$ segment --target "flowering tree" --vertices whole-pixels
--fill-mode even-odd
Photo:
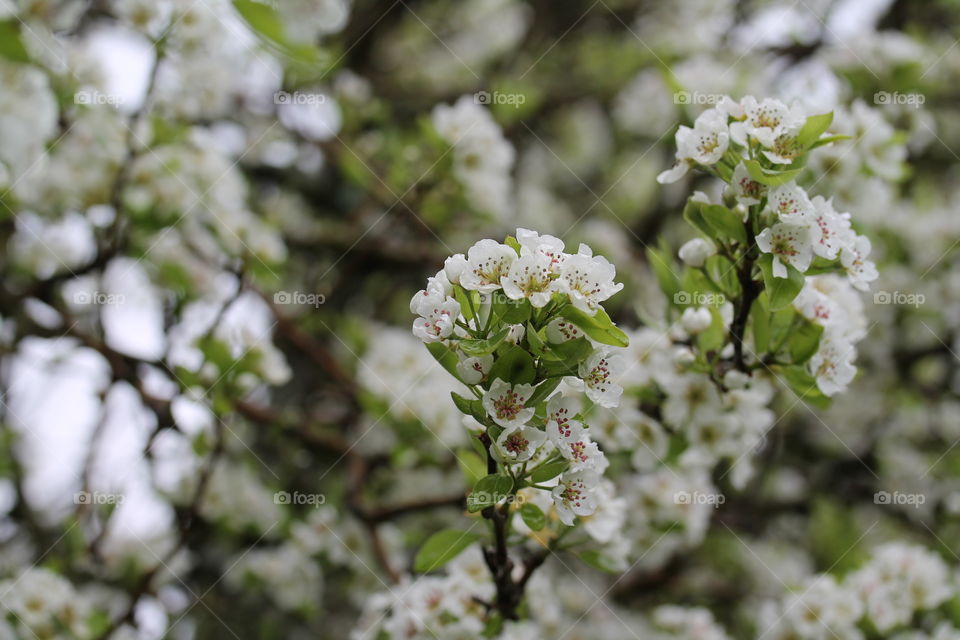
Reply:
[[[960,15],[953,2],[602,0],[596,4],[529,0],[282,0],[0,0],[0,523],[0,639],[302,638],[537,638],[954,640],[960,637],[957,355],[959,351],[956,81],[960,59],[952,27]]]

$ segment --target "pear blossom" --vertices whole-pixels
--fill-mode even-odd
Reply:
[[[451,298],[442,299],[437,295],[432,294],[421,300],[417,311],[422,315],[413,322],[413,334],[426,343],[439,341],[450,336],[453,332],[460,313],[460,305],[455,299]]]
[[[752,137],[765,147],[769,149],[774,147],[777,138],[793,130],[805,122],[805,118],[799,109],[789,107],[779,100],[768,98],[759,103],[753,96],[745,96],[740,103],[744,113],[744,120],[731,123],[729,129],[731,138],[740,145],[747,146],[747,138]]]
[[[845,269],[851,284],[859,290],[864,291],[868,289],[868,283],[874,281],[879,275],[873,262],[866,259],[871,251],[870,239],[865,236],[856,236],[850,244],[842,248],[840,255],[841,263]]]
[[[516,237],[521,247],[521,257],[536,254],[541,254],[550,258],[550,273],[559,273],[559,268],[566,256],[564,252],[565,244],[561,239],[551,235],[541,234],[528,229],[517,228]]]
[[[478,291],[482,293],[490,293],[501,288],[501,278],[509,272],[510,265],[517,259],[517,255],[513,248],[490,239],[484,239],[476,243],[468,250],[466,267],[460,275],[460,285],[465,289]]]
[[[588,398],[598,405],[609,408],[617,406],[624,389],[614,382],[620,377],[626,367],[625,362],[621,356],[613,354],[604,349],[598,349],[583,362],[579,366],[579,375],[584,385]]]
[[[674,182],[686,174],[692,164],[711,165],[717,163],[723,156],[729,146],[730,134],[727,124],[727,115],[717,109],[708,109],[699,115],[692,128],[681,125],[675,135],[677,147],[676,162],[673,168],[663,172],[657,176],[657,181],[662,184]]]
[[[849,245],[853,242],[855,235],[850,226],[850,213],[839,213],[834,210],[831,200],[825,199],[821,196],[816,196],[812,199],[813,211],[811,222],[814,254],[829,260],[835,260],[842,248]]]
[[[732,177],[732,184],[734,196],[739,203],[747,206],[759,204],[761,200],[768,191],[768,187],[756,181],[751,178],[745,164],[742,162],[735,167]]]
[[[446,276],[450,283],[455,284],[460,284],[460,278],[463,273],[468,267],[467,259],[462,252],[446,258],[444,265],[444,271]]]
[[[595,314],[600,304],[622,289],[624,285],[620,283],[614,283],[615,266],[601,256],[594,256],[587,246],[581,245],[580,252],[570,256],[563,262],[557,284],[560,291],[568,294],[571,303],[577,308],[591,315]]]
[[[789,264],[801,272],[807,271],[813,256],[812,246],[809,229],[805,226],[783,223],[779,223],[765,229],[756,237],[756,242],[761,251],[773,254],[773,276],[780,278],[787,278],[787,271],[785,264]]]
[[[518,427],[525,425],[534,415],[535,407],[527,407],[525,404],[534,391],[535,387],[529,384],[520,384],[513,386],[497,377],[492,383],[489,390],[483,395],[482,404],[488,415],[499,425],[505,428]]]
[[[794,224],[807,224],[815,212],[813,204],[806,192],[794,182],[790,182],[771,188],[768,195],[768,205],[771,210],[778,215],[780,222]]]
[[[462,381],[467,384],[478,384],[483,381],[493,364],[494,358],[492,354],[488,354],[480,357],[464,357],[458,363],[456,369]]]
[[[576,516],[589,516],[596,510],[596,502],[593,490],[598,485],[599,477],[594,471],[583,471],[563,474],[557,486],[553,488],[552,495],[557,514],[563,524],[571,527],[574,523]]]
[[[855,376],[856,368],[850,363],[856,358],[856,352],[854,346],[831,333],[824,333],[817,352],[811,359],[809,363],[810,372],[816,377],[817,386],[824,395],[831,396],[845,389]]]
[[[551,272],[553,261],[550,256],[539,252],[535,252],[521,257],[514,261],[510,267],[509,271],[501,280],[504,292],[509,298],[516,300],[529,299],[532,306],[536,308],[543,308],[550,300],[555,290],[554,281]]]
[[[501,461],[509,463],[524,462],[530,460],[539,448],[546,440],[547,436],[545,432],[537,428],[524,426],[505,429],[495,443],[495,450]]]
[[[547,404],[547,423],[555,423],[560,431],[566,431],[570,424],[576,424],[575,416],[580,412],[580,401],[578,397],[570,396],[564,396],[558,393],[551,397]]]

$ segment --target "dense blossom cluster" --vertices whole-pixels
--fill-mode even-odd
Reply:
[[[577,516],[590,516],[598,508],[595,493],[607,463],[582,420],[581,390],[593,404],[612,408],[618,404],[623,389],[616,381],[624,366],[623,358],[607,345],[592,342],[577,323],[601,326],[594,316],[602,312],[601,304],[624,287],[614,282],[615,266],[583,244],[576,254],[565,253],[562,239],[521,228],[507,244],[481,239],[464,254],[450,256],[441,270],[411,299],[410,310],[419,316],[413,323],[413,334],[426,343],[443,343],[458,358],[454,374],[476,394],[484,415],[476,416],[492,439],[490,456],[522,476],[527,470],[564,460],[564,473],[545,478],[557,517],[564,525],[573,525]],[[555,375],[541,375],[551,355],[560,368]],[[507,361],[529,366],[517,380],[515,369],[500,366]],[[565,387],[545,397],[562,382]]]
[[[956,577],[940,557],[921,547],[900,543],[889,543],[877,547],[868,563],[839,581],[830,574],[809,577],[797,593],[786,596],[780,603],[768,603],[759,613],[760,638],[778,640],[790,638],[809,639],[831,637],[856,639],[865,637],[859,625],[863,623],[885,635],[910,623],[916,613],[934,610],[957,593]],[[960,632],[945,621],[940,621],[930,637],[935,638],[957,638]],[[926,636],[908,632],[894,635],[898,640]]]
[[[810,194],[796,181],[802,177],[809,153],[848,136],[822,136],[834,122],[833,114],[811,115],[803,109],[771,98],[760,101],[749,95],[737,103],[726,95],[717,106],[701,112],[692,128],[681,126],[676,135],[678,164],[657,176],[661,183],[677,181],[692,167],[698,167],[727,182],[724,199],[743,220],[746,239],[753,242],[762,254],[770,274],[767,284],[774,287],[774,279],[789,279],[802,283],[801,291],[789,284],[792,302],[806,319],[824,329],[818,349],[807,365],[823,395],[832,396],[847,386],[854,377],[855,344],[863,335],[862,305],[850,289],[866,290],[879,274],[870,257],[870,239],[853,231],[850,214],[836,211],[831,198]],[[708,240],[699,238],[683,246],[679,255],[688,265],[699,268],[718,249]],[[691,200],[702,204],[707,227],[714,225],[710,199],[700,193]],[[739,259],[750,259],[752,247],[748,247]]]

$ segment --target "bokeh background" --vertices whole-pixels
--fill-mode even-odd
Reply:
[[[657,1],[437,0],[0,0],[0,363],[2,367],[0,485],[0,638],[467,638],[437,629],[381,628],[391,598],[399,597],[429,616],[432,596],[410,571],[413,554],[429,533],[462,520],[465,480],[455,458],[467,435],[448,394],[453,385],[410,331],[409,299],[452,253],[525,227],[590,245],[613,261],[626,288],[606,306],[624,327],[660,326],[665,308],[645,251],[654,246],[671,253],[692,235],[679,214],[691,190],[712,188],[704,175],[661,187],[654,178],[673,162],[675,131],[725,94],[796,101],[812,114],[834,110],[834,129],[851,138],[812,159],[816,192],[831,197],[872,240],[880,278],[863,300],[869,326],[859,348],[858,379],[825,410],[778,392],[775,423],[749,455],[755,475],[738,487],[722,464],[710,474],[614,468],[625,524],[612,574],[560,552],[530,584],[534,620],[513,638],[696,638],[959,637],[960,499],[960,250],[957,175],[960,147],[960,3],[953,0],[693,0]],[[893,543],[893,574],[914,562],[950,593],[881,633],[883,606],[848,636],[777,626],[796,598],[834,600],[836,593],[804,587],[823,573],[841,581],[861,567],[882,562]],[[459,103],[477,122],[454,138],[438,126],[435,108]],[[677,490],[722,492],[724,504],[682,508],[671,500]],[[477,557],[465,556],[456,572],[483,572]]]

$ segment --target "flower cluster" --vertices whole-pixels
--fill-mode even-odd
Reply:
[[[728,259],[731,270],[746,265],[738,286],[747,293],[761,277],[767,290],[761,306],[774,311],[792,302],[819,335],[804,362],[820,394],[832,397],[854,378],[854,343],[863,335],[852,323],[858,315],[846,289],[866,290],[879,273],[870,259],[870,239],[853,231],[850,214],[836,210],[831,198],[809,194],[800,184],[810,152],[847,137],[840,135],[824,135],[833,122],[833,114],[808,115],[801,109],[770,98],[759,101],[750,95],[737,102],[727,96],[697,117],[692,128],[681,125],[676,135],[676,165],[658,176],[660,183],[674,182],[695,166],[726,182],[722,205],[699,192],[691,199],[685,215],[692,224],[707,236],[685,244],[679,257],[691,267],[703,270],[715,254]],[[685,318],[689,327],[707,329],[709,318],[696,316],[687,308]],[[770,344],[757,344],[753,357],[758,360]]]
[[[490,441],[489,453],[506,471],[515,486],[528,473],[538,480],[529,483],[550,491],[558,519],[572,526],[577,516],[588,516],[597,509],[593,493],[607,464],[583,421],[578,389],[596,406],[616,407],[623,389],[616,381],[625,365],[612,348],[627,345],[626,336],[615,327],[600,305],[624,286],[614,282],[615,266],[583,244],[575,254],[566,253],[562,239],[521,228],[503,244],[487,238],[476,243],[464,254],[450,256],[443,267],[411,301],[410,310],[419,316],[413,323],[413,333],[424,342],[439,347],[431,350],[436,358],[454,365],[448,369],[475,394],[475,400],[454,396],[459,407],[483,426]]]
[[[507,140],[487,109],[476,101],[474,95],[466,95],[450,106],[441,104],[435,107],[432,114],[433,126],[443,139],[453,147],[454,171],[457,178],[463,185],[472,204],[480,211],[497,216],[505,216],[512,209],[511,196],[512,187],[511,172],[515,157],[515,150]]]
[[[828,574],[811,577],[799,592],[785,597],[781,603],[768,603],[759,614],[760,637],[776,640],[790,638],[810,639],[827,637],[862,638],[861,625],[867,623],[885,637],[910,623],[917,612],[934,610],[957,593],[955,579],[941,557],[921,547],[895,542],[874,548],[872,560],[840,581]],[[933,637],[954,638],[958,632],[944,622]]]

